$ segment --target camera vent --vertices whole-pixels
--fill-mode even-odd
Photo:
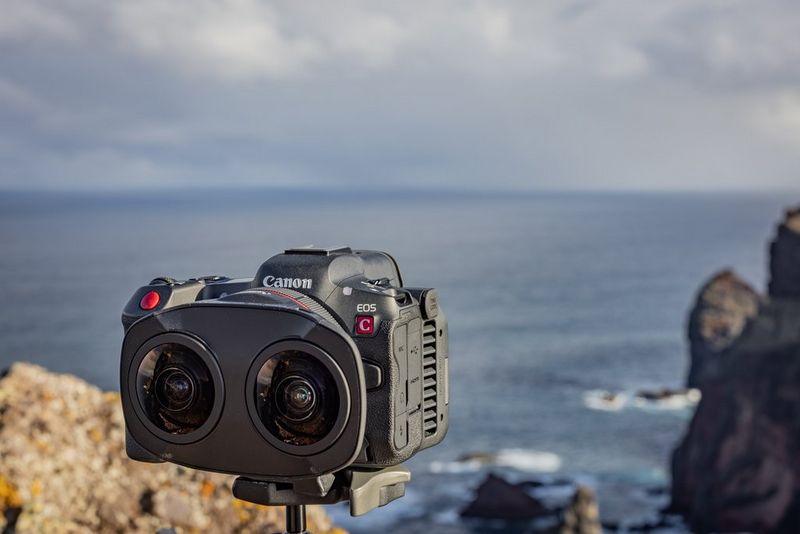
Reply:
[[[425,321],[423,328],[423,424],[424,432],[426,437],[433,435],[436,431],[438,423],[437,390],[437,368],[436,325],[435,321]]]

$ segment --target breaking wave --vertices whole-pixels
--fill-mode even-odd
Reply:
[[[535,473],[550,473],[558,471],[561,467],[562,461],[558,455],[549,452],[520,449],[503,449],[496,453],[468,455],[458,461],[435,461],[430,464],[430,471],[434,473],[463,473],[476,472],[487,466],[512,468],[521,471]]]
[[[603,411],[618,411],[629,408],[655,411],[682,410],[693,408],[700,401],[701,395],[699,390],[693,389],[685,390],[670,390],[640,391],[634,393],[624,392],[616,392],[605,390],[594,390],[586,391],[583,395],[584,404],[588,409]]]

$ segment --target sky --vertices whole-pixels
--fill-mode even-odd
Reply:
[[[465,190],[791,190],[800,189],[800,13],[795,0],[546,1],[262,2],[251,0],[130,1],[84,0],[0,0],[0,189],[69,190],[115,190],[193,187],[443,188]]]

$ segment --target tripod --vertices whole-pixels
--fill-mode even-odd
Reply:
[[[323,475],[319,477],[281,482],[259,480],[240,477],[234,481],[233,492],[235,498],[257,504],[286,507],[286,529],[284,534],[311,534],[306,532],[306,505],[315,504],[332,504],[349,500],[351,516],[360,516],[403,496],[405,492],[405,483],[410,481],[410,472],[402,465],[376,470],[356,468],[348,468],[333,474]]]
[[[306,510],[305,505],[286,505],[286,516],[285,521],[286,527],[285,534],[306,534]]]

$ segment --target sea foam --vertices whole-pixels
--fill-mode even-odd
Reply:
[[[550,473],[558,471],[561,467],[562,461],[558,455],[549,452],[524,449],[503,449],[495,454],[487,455],[476,455],[476,457],[455,461],[435,461],[430,464],[430,471],[434,473],[452,473],[450,474],[476,472],[487,466],[507,467],[520,471],[536,473]]]
[[[692,408],[700,401],[701,395],[699,390],[693,389],[661,392],[654,392],[642,391],[634,393],[624,392],[615,392],[604,390],[590,390],[583,393],[583,404],[589,409],[603,411],[618,411],[629,408],[653,411],[685,410]]]

